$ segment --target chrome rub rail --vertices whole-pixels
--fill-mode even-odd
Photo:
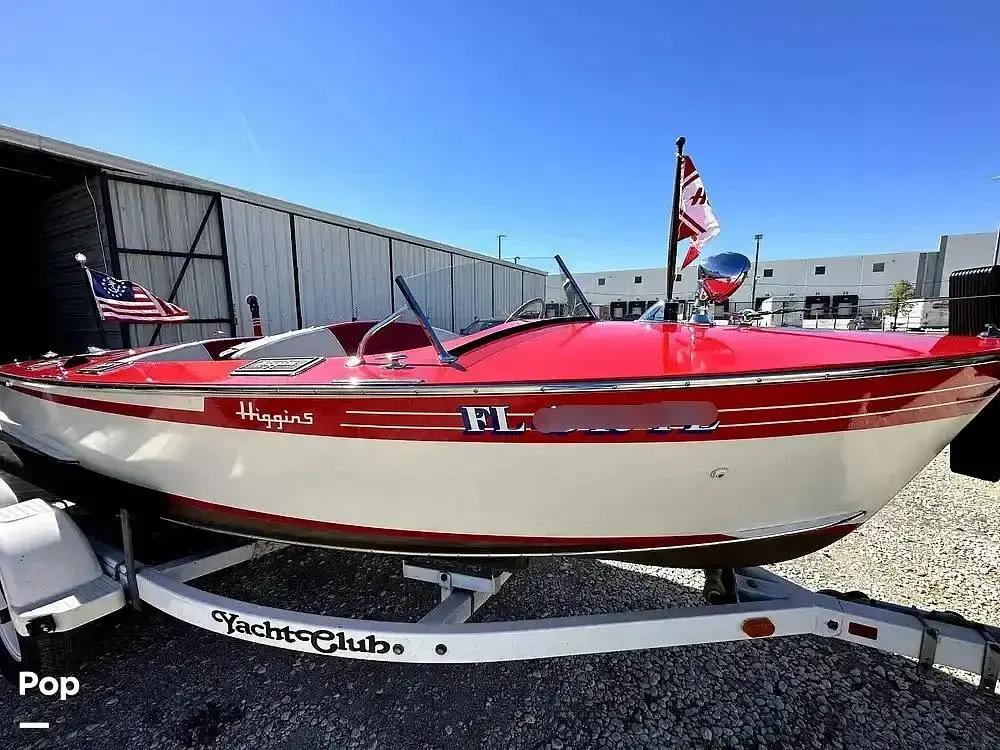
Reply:
[[[133,383],[70,382],[5,375],[2,380],[5,387],[19,382],[36,388],[43,387],[127,391],[154,391],[168,395],[224,395],[229,393],[261,396],[294,395],[350,396],[363,395],[398,395],[435,396],[468,395],[491,396],[593,392],[624,392],[711,387],[725,387],[869,378],[938,371],[1000,363],[1000,354],[989,354],[906,363],[848,368],[720,376],[707,376],[614,381],[591,380],[536,383],[431,384],[415,379],[382,381],[354,379],[332,381],[327,384],[251,384],[225,383],[210,385],[164,385],[153,383]]]

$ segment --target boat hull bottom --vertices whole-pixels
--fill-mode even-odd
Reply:
[[[811,554],[841,539],[856,529],[858,524],[841,524],[782,535],[648,549],[614,549],[613,543],[556,546],[537,543],[511,545],[465,542],[458,544],[343,533],[305,527],[272,519],[265,524],[199,507],[171,503],[162,516],[166,520],[222,533],[288,543],[363,552],[480,561],[509,561],[538,556],[586,556],[652,566],[695,569],[751,567],[777,563]]]
[[[839,540],[857,528],[857,523],[844,523],[782,535],[637,550],[609,548],[607,543],[597,548],[592,545],[556,546],[541,544],[508,544],[456,543],[338,532],[287,521],[275,516],[263,520],[229,512],[224,507],[209,503],[179,499],[95,473],[77,466],[61,464],[39,455],[16,450],[17,458],[8,452],[0,457],[0,468],[23,478],[39,489],[96,511],[113,513],[126,506],[138,521],[159,519],[213,532],[300,545],[364,552],[429,557],[490,564],[500,568],[517,569],[529,557],[550,555],[587,556],[646,565],[692,569],[749,567],[777,563],[813,553]]]

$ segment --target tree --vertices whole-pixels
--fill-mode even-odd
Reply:
[[[892,316],[898,325],[898,316],[908,314],[914,303],[910,301],[915,293],[915,289],[912,283],[907,280],[901,279],[894,283],[889,292],[889,303],[887,307],[887,313]]]

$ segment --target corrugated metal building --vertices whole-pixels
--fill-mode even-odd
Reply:
[[[506,315],[525,300],[544,296],[545,272],[22,131],[0,126],[0,219],[3,258],[14,299],[10,309],[17,319],[0,335],[0,361],[54,350],[69,353],[100,342],[84,275],[73,257],[85,253],[89,266],[138,283],[191,311],[191,322],[162,326],[105,324],[110,345],[136,346],[208,338],[221,329],[226,335],[250,335],[249,312],[243,301],[250,292],[259,296],[264,331],[273,332],[348,319],[378,319],[403,303],[392,278],[415,276],[411,284],[435,326],[457,331],[478,318]]]
[[[916,251],[831,257],[761,260],[758,269],[751,268],[748,279],[732,298],[733,304],[758,308],[764,297],[852,296],[862,300],[885,300],[896,281],[906,280],[912,283],[917,297],[946,297],[948,293],[948,277],[955,269],[991,265],[997,241],[997,232],[971,234],[941,235],[938,251]],[[666,284],[665,269],[661,268],[619,269],[574,274],[584,293],[595,304],[606,305],[616,301],[655,300],[665,297]],[[676,274],[674,292],[677,299],[692,300],[697,294],[697,263]],[[562,293],[558,285],[550,285],[547,291],[550,301],[562,301]],[[756,270],[756,290],[751,281]],[[757,298],[750,300],[754,290]]]

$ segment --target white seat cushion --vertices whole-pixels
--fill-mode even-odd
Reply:
[[[270,336],[240,345],[231,357],[233,359],[252,359],[286,357],[345,357],[346,352],[338,339],[325,327],[313,327]]]
[[[211,361],[213,358],[205,347],[202,342],[191,342],[168,347],[131,357],[128,361]]]

